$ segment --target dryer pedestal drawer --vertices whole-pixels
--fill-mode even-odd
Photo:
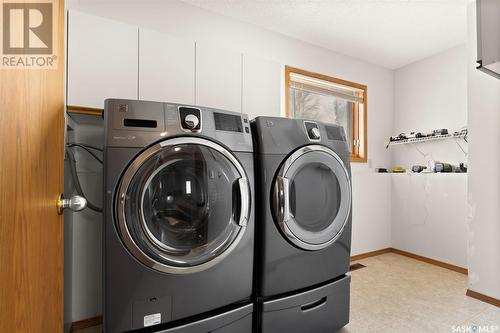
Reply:
[[[262,333],[272,333],[276,332],[299,333],[308,332],[323,333],[332,333],[349,323],[350,276],[345,276],[339,280],[323,286],[314,289],[278,299],[265,302],[262,305],[261,323]]]
[[[252,324],[253,304],[250,304],[224,313],[196,321],[183,325],[156,332],[158,333],[237,333],[252,333]]]

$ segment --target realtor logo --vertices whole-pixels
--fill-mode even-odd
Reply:
[[[3,54],[52,54],[52,3],[3,3]]]
[[[1,66],[3,69],[12,68],[21,68],[40,69],[55,68],[57,57],[54,53],[57,22],[56,16],[57,0],[26,1],[8,0],[3,0],[1,17],[2,21],[2,51]]]

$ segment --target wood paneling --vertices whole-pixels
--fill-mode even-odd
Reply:
[[[99,108],[87,107],[71,105],[67,105],[67,112],[71,113],[82,114],[91,115],[101,117],[104,110]]]
[[[465,268],[454,265],[433,259],[415,254],[408,252],[392,248],[391,247],[391,252],[411,258],[424,262],[437,266],[458,272],[467,275],[469,271]]]
[[[57,69],[0,69],[0,154],[1,158],[0,178],[0,332],[63,332],[63,220],[56,212],[56,200],[63,190],[64,98],[64,1],[60,0],[56,5],[58,12],[58,35],[54,42],[58,57]]]
[[[468,296],[479,300],[489,304],[493,305],[497,307],[500,307],[500,300],[483,294],[467,289],[466,294]]]
[[[351,262],[371,257],[380,255],[391,252],[391,248],[386,248],[382,249],[365,253],[357,255],[351,257]]]
[[[357,255],[351,257],[351,262],[357,261],[363,259],[376,256],[387,253],[393,253],[401,255],[424,262],[437,266],[455,271],[467,275],[469,271],[465,268],[454,265],[437,260],[415,254],[397,249],[393,248],[385,248],[383,249],[374,251]]]

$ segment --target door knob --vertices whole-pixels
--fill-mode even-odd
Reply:
[[[63,214],[64,209],[68,208],[73,211],[75,212],[80,211],[86,208],[87,206],[87,200],[83,197],[78,195],[72,196],[72,197],[68,199],[64,198],[62,194],[61,194],[57,202],[57,210],[59,215]]]

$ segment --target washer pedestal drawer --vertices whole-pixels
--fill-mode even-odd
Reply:
[[[195,321],[182,325],[158,331],[157,333],[222,333],[252,333],[252,326],[253,304],[249,304],[239,308],[216,315]]]
[[[263,302],[262,306],[261,321],[261,333],[267,333],[283,332],[292,333],[314,332],[317,333],[332,333],[344,326],[349,322],[350,282],[351,276],[345,276],[340,279],[323,286],[293,295],[269,301]]]

